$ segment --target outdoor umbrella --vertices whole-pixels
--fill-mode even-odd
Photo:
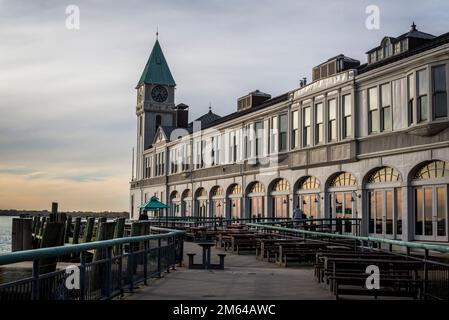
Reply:
[[[162,209],[168,209],[169,207],[169,206],[163,203],[155,196],[154,196],[148,201],[139,207],[145,211],[154,211]]]

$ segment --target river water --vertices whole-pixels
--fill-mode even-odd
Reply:
[[[10,252],[11,250],[12,225],[12,218],[14,217],[4,216],[0,216],[0,253]]]

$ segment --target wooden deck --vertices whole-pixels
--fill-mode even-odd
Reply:
[[[184,260],[185,267],[178,267],[176,271],[166,274],[163,278],[152,281],[150,285],[138,288],[134,293],[125,295],[124,299],[142,300],[163,299],[189,300],[218,299],[222,300],[229,299],[256,299],[260,300],[269,299],[304,300],[313,299],[324,300],[335,299],[329,291],[315,281],[314,272],[311,267],[281,268],[274,264],[256,260],[254,255],[243,255],[227,254],[225,261],[225,270],[187,270],[187,255]],[[184,253],[194,252],[198,254],[195,257],[195,262],[201,263],[200,247],[196,243],[185,242]],[[217,253],[223,253],[224,251],[212,248],[212,263],[218,263]]]

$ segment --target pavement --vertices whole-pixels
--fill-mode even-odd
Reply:
[[[176,268],[176,270],[166,274],[161,278],[150,282],[149,285],[139,287],[132,294],[126,295],[123,299],[138,300],[164,300],[168,299],[179,300],[202,300],[206,299],[233,300],[331,300],[335,299],[324,286],[317,283],[314,277],[313,267],[303,266],[283,268],[271,263],[256,260],[254,254],[239,255],[212,248],[212,263],[218,263],[217,253],[226,253],[224,270],[192,270],[187,268],[187,255],[184,259],[185,266]],[[195,257],[195,263],[201,263],[201,247],[195,243],[185,242],[184,253],[194,252],[198,254]]]

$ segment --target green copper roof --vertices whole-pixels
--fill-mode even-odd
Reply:
[[[157,39],[156,41],[146,65],[141,77],[137,85],[137,87],[145,83],[148,84],[157,84],[175,86],[176,84],[173,78],[159,43]]]

